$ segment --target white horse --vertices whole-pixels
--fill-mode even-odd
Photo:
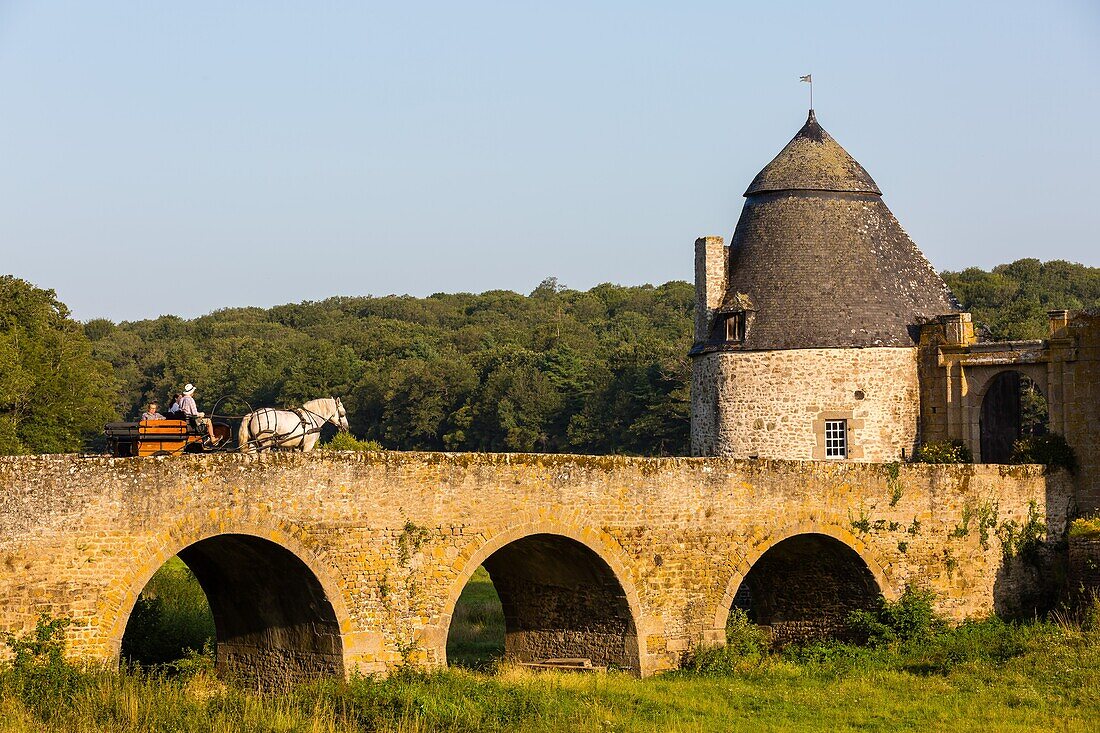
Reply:
[[[328,397],[316,399],[307,402],[299,408],[288,410],[262,408],[244,416],[238,431],[238,445],[241,452],[251,454],[270,448],[295,448],[305,452],[313,450],[320,437],[321,427],[326,423],[331,423],[344,432],[349,429],[345,409],[340,399]]]

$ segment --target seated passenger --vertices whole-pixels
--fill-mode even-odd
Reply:
[[[156,402],[152,402],[147,405],[146,411],[141,414],[140,421],[157,420],[162,420],[167,419],[157,411],[158,406]]]
[[[170,418],[168,419],[183,419],[183,415],[181,413],[181,405],[183,397],[183,394],[177,393],[174,397],[173,401],[168,411]]]
[[[205,419],[205,413],[198,411],[196,402],[193,397],[197,388],[193,385],[189,383],[185,385],[180,403],[180,410],[199,432],[206,431],[210,445],[216,444],[217,440],[214,434],[212,422]]]

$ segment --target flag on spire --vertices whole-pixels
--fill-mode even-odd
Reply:
[[[812,75],[805,75],[800,77],[800,81],[805,82],[812,83]]]

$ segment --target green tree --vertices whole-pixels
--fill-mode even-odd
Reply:
[[[976,323],[986,328],[990,336],[997,340],[1041,339],[1048,335],[1046,311],[1053,309],[1083,309],[1100,307],[1100,269],[1058,260],[1042,262],[1036,259],[1023,259],[997,266],[988,272],[973,267],[959,272],[944,272],[943,276],[965,309],[972,313]]]
[[[103,424],[115,416],[116,387],[109,365],[93,357],[91,344],[81,325],[70,318],[68,310],[52,291],[38,288],[23,280],[9,276],[0,276],[0,453],[42,453],[76,451],[101,434]]]

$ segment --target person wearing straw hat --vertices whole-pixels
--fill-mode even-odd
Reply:
[[[182,394],[183,396],[180,402],[180,410],[198,431],[206,431],[211,446],[217,442],[213,431],[213,426],[211,422],[205,419],[205,413],[199,411],[196,403],[194,399],[196,388],[193,384],[187,383],[184,387]]]

